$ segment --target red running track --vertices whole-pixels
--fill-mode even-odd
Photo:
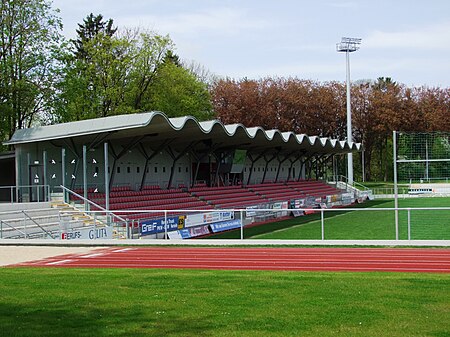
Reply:
[[[241,270],[272,270],[295,271],[342,271],[365,272],[371,271],[402,272],[450,273],[450,249],[421,249],[351,248],[187,248],[183,247],[175,248],[147,247],[143,248],[131,247],[129,248],[109,248],[86,254],[69,254],[16,265],[17,266],[64,267],[109,268],[167,268]]]

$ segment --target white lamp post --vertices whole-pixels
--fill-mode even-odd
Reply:
[[[349,144],[353,141],[352,138],[352,127],[351,112],[350,81],[350,68],[349,53],[358,50],[362,39],[358,38],[352,38],[342,37],[341,42],[336,44],[336,48],[338,52],[346,52],[346,76],[347,98],[347,141]],[[348,183],[352,185],[353,183],[353,157],[351,151],[348,155],[348,170],[347,175]]]

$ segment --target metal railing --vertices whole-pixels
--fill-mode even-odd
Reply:
[[[25,202],[41,202],[50,201],[51,190],[50,185],[21,185],[19,186],[0,186],[0,196],[1,194],[0,202],[18,203]]]
[[[344,190],[355,194],[357,198],[366,199],[373,199],[373,190],[357,182],[353,181],[353,185],[348,183],[348,178],[342,175],[332,176],[333,181],[328,183],[333,184],[335,184],[336,188]]]
[[[115,210],[119,216],[88,200],[86,201],[99,209],[92,211],[82,211],[93,219],[89,226],[81,221],[75,226],[65,225],[71,221],[69,216],[72,211],[60,211],[59,227],[51,229],[35,221],[32,222],[34,227],[40,228],[40,232],[53,238],[67,239],[74,238],[81,238],[81,232],[85,231],[95,239],[104,237],[97,232],[109,227],[115,235],[108,235],[104,238],[148,239],[193,239],[201,237],[212,237],[226,233],[235,239],[267,238],[277,240],[416,240],[450,240],[450,207],[384,208],[371,207],[367,208],[323,208],[302,205],[301,209],[283,208],[278,205],[262,205],[243,208],[194,210],[190,209],[158,210],[150,209],[128,210]],[[30,230],[27,226],[27,221],[32,217],[25,212],[17,211],[23,214],[24,221],[23,228],[8,222],[7,217],[0,221],[0,238],[5,238],[4,233],[15,231],[15,237],[29,238]],[[107,225],[98,219],[105,214],[114,220]],[[127,220],[127,214],[142,215],[140,220]],[[394,219],[395,212],[399,213],[400,222],[396,225]],[[81,196],[70,190],[67,193],[72,193],[82,200]],[[289,223],[279,221],[290,218]],[[297,216],[294,221],[291,215]]]
[[[98,209],[100,211],[92,213],[97,216],[100,212],[100,214],[104,214],[107,218],[106,225],[108,225],[109,226],[111,221],[113,222],[128,223],[129,220],[125,219],[122,217],[108,210],[92,201],[69,189],[61,185],[60,187],[62,188],[64,194],[65,193],[71,194],[82,200],[84,203],[94,207]],[[84,209],[86,213],[89,213],[89,210]]]
[[[27,218],[33,223],[41,230],[47,235],[51,238],[54,239],[55,239],[55,236],[51,233],[49,232],[45,229],[34,219],[23,210],[21,211],[25,216]]]
[[[267,233],[270,239],[279,240],[395,240],[446,240],[450,240],[450,207],[406,208],[374,208],[307,208],[291,209],[287,208],[277,209],[269,208],[252,209],[254,208],[239,209],[209,210],[120,210],[120,213],[145,214],[159,213],[164,215],[145,220],[131,222],[117,223],[114,228],[117,232],[121,228],[128,234],[122,238],[137,239],[193,239],[201,237],[215,238],[214,235],[229,232],[229,238],[244,240],[253,238],[264,239]],[[287,226],[280,222],[293,212],[302,213],[298,218],[298,224]],[[282,235],[278,236],[272,233],[290,231],[292,227],[304,227],[308,227],[303,234]],[[394,214],[397,210],[400,214],[400,224],[395,226]],[[342,226],[341,218],[345,215],[349,215],[346,225]],[[222,221],[217,219],[223,215]],[[310,233],[315,233],[311,238]],[[343,231],[342,227],[348,228]],[[222,226],[223,231],[219,230]]]
[[[10,228],[17,232],[18,232],[24,236],[24,238],[28,238],[28,234],[19,229],[14,226],[11,225],[7,222],[3,220],[0,220],[0,239],[3,239],[4,237],[4,228],[3,226],[5,225]],[[13,237],[17,237],[17,234],[16,236]]]
[[[44,209],[42,213],[34,217],[23,210],[0,212],[0,238],[4,239],[9,238],[50,238],[54,239],[55,237],[50,228],[54,227],[57,223],[56,219],[58,213],[48,214],[48,209]],[[34,209],[29,212],[40,211],[39,209]]]

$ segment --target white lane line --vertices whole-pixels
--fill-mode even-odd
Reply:
[[[130,251],[136,249],[134,248],[124,248],[122,249],[115,250],[112,252],[116,253],[121,252],[125,252]]]
[[[89,258],[96,257],[104,255],[104,253],[90,253],[92,254],[84,255],[80,256],[80,258]]]
[[[73,261],[72,259],[66,259],[64,260],[60,260],[52,262],[46,263],[46,265],[57,265],[67,263]]]

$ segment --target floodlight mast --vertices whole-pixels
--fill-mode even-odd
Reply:
[[[354,38],[342,37],[341,42],[336,44],[336,48],[338,52],[346,52],[346,71],[347,105],[347,141],[349,144],[353,142],[352,135],[352,124],[351,111],[350,78],[350,68],[349,53],[356,51],[360,48],[360,46],[362,39],[360,38]],[[353,185],[353,156],[351,151],[348,155],[347,160],[348,164],[347,179],[348,184]]]

